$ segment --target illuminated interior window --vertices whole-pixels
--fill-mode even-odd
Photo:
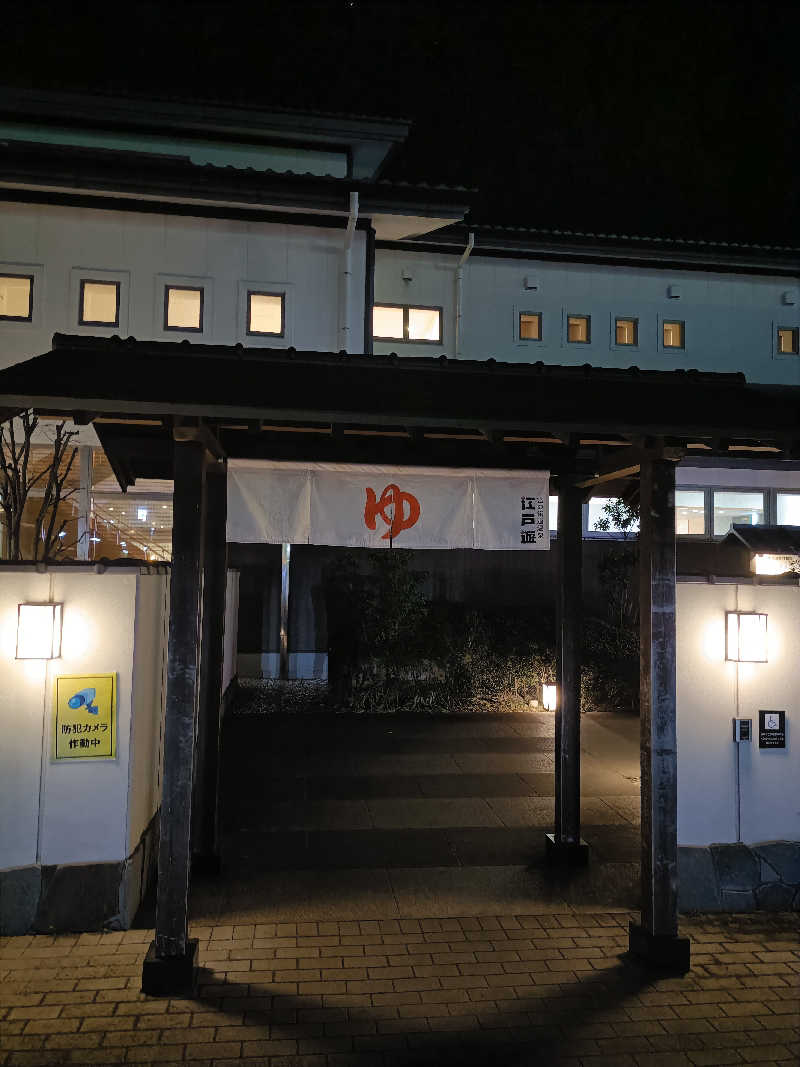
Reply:
[[[785,493],[777,492],[777,521],[778,525],[783,525],[800,526],[800,493]]]
[[[782,354],[796,354],[800,353],[800,330],[797,328],[789,328],[779,327],[777,333],[777,342],[778,352]]]
[[[607,531],[601,531],[609,534],[626,532],[629,534],[637,533],[639,529],[639,524],[637,520],[627,531],[623,531],[621,527],[617,526],[610,517],[604,510],[605,505],[613,503],[616,498],[591,497],[588,503],[588,511],[587,530],[589,534],[596,533],[596,525],[599,520],[609,520],[609,526]]]
[[[568,343],[589,343],[590,339],[590,318],[587,316],[568,316]]]
[[[767,614],[752,612],[726,612],[726,659],[730,661],[745,662],[768,662],[767,629]]]
[[[548,514],[549,522],[549,531],[553,533],[557,532],[558,514],[558,495],[549,495],[549,502]]]
[[[676,534],[683,535],[705,535],[705,494],[703,490],[676,490],[675,497],[675,512]]]
[[[248,334],[283,336],[284,332],[284,294],[267,293],[250,291],[248,295],[248,313],[247,330]]]
[[[376,305],[373,309],[373,337],[380,338],[404,340],[404,309],[400,307],[393,307]]]
[[[521,312],[519,316],[519,340],[541,340],[541,326],[542,318],[541,313]]]
[[[119,326],[120,283],[82,279],[80,283],[80,304],[79,325],[86,325]]]
[[[617,318],[615,321],[615,339],[617,345],[626,345],[635,346],[638,342],[638,320],[629,318]]]
[[[441,313],[439,309],[431,308],[412,308],[407,308],[408,316],[408,340],[420,340],[437,342],[441,341]]]
[[[668,348],[684,348],[684,323],[680,321],[663,321],[663,347]]]
[[[33,277],[20,275],[0,275],[0,320],[31,321],[32,315],[32,305]]]
[[[373,309],[373,337],[380,340],[391,340],[441,343],[441,308],[423,308],[407,306],[375,305]]]
[[[764,525],[764,494],[760,492],[714,491],[713,498],[713,519],[715,536],[722,536],[726,534],[732,524],[757,525]]]
[[[203,288],[167,286],[165,292],[165,329],[170,330],[203,331]]]

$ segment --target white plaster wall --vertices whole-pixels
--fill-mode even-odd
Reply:
[[[0,737],[0,868],[45,864],[111,862],[127,857],[158,805],[160,788],[160,730],[166,622],[166,575],[139,574],[136,570],[98,574],[92,569],[53,569],[47,574],[5,568],[0,576]],[[117,673],[117,754],[115,759],[52,762],[52,709],[56,675],[97,673]],[[63,602],[62,657],[51,661],[16,661],[15,654],[17,604],[23,601]]]
[[[183,340],[227,345],[240,343],[255,347],[295,347],[301,350],[338,351],[345,219],[341,229],[44,205],[1,203],[0,208],[0,270],[35,273],[33,323],[0,322],[0,368],[50,350],[53,332],[108,336],[116,334],[150,340]],[[118,278],[122,283],[119,328],[78,327],[77,284],[80,277]],[[163,282],[205,285],[205,328],[203,334],[163,331]],[[246,336],[245,295],[247,287],[286,292],[286,333],[284,338],[259,338]],[[351,301],[352,351],[362,351],[365,268],[365,233],[356,231],[353,244]]]
[[[800,657],[800,587],[745,584],[684,583],[678,584],[677,627],[678,841],[683,846],[736,841],[736,746],[732,739],[732,718],[741,717],[753,719],[754,741],[740,744],[741,839],[745,844],[777,839],[800,840],[800,748],[794,734],[800,735],[800,687],[797,680]],[[768,615],[769,657],[767,664],[736,664],[725,661],[725,610],[765,611]],[[763,750],[758,747],[758,709],[786,710],[787,744],[786,750]],[[736,690],[737,669],[739,676],[737,711]]]
[[[665,270],[482,257],[474,252],[465,265],[463,291],[462,358],[574,365],[589,363],[595,366],[652,369],[695,368],[710,371],[742,371],[751,382],[800,384],[800,358],[775,354],[776,326],[800,326],[800,289],[796,278],[717,274],[700,271]],[[375,302],[444,306],[442,346],[396,342],[375,342],[375,351],[425,356],[454,353],[455,269],[459,255],[430,254],[381,249],[376,252]],[[565,314],[591,315],[591,344],[566,344]],[[660,341],[662,319],[686,321],[686,350],[662,349]],[[639,318],[639,346],[616,347],[613,330],[615,316]],[[517,323],[520,311],[543,313],[543,341],[519,341]],[[669,298],[666,291],[671,284],[680,286],[681,297]],[[783,304],[784,292],[796,293],[795,305]],[[525,289],[525,278],[538,289]],[[402,280],[404,270],[413,280]]]
[[[237,674],[238,615],[239,599],[239,570],[228,570],[227,575],[225,609],[223,669],[222,691],[225,692]]]
[[[163,729],[166,689],[166,664],[169,611],[169,576],[165,574],[140,574],[137,579],[133,669],[133,710],[130,745],[127,853],[133,852],[143,832],[160,806],[163,744]]]
[[[28,866],[36,862],[37,830],[46,672],[43,661],[16,661],[16,647],[17,605],[22,602],[47,601],[50,587],[49,577],[32,571],[18,572],[3,570],[0,574],[0,869]]]

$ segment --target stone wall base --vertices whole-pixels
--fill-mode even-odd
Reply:
[[[680,846],[678,851],[679,911],[684,912],[800,911],[800,841],[770,841],[751,845],[737,844],[714,844],[704,847]]]
[[[158,850],[159,816],[158,811],[150,821],[132,854],[124,861],[113,863],[58,865],[34,865],[0,872],[0,934],[80,932],[126,929],[130,927],[143,898],[155,876]]]

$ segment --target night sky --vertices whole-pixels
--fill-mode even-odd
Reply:
[[[472,217],[477,222],[643,235],[684,237],[800,246],[800,11],[799,3],[579,3],[469,4],[335,0],[329,3],[114,3],[106,11],[125,15],[124,24],[102,16],[102,4],[28,3],[7,26],[1,80],[7,84],[171,95],[411,118],[415,124],[406,149],[393,162],[385,177],[479,187],[481,195]]]

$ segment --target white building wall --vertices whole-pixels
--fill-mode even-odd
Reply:
[[[0,651],[3,679],[0,696],[0,869],[41,864],[84,864],[126,859],[159,804],[160,747],[158,725],[164,700],[161,693],[166,577],[135,572],[98,574],[90,569],[52,569],[49,574],[5,570],[0,585]],[[116,759],[52,762],[52,707],[56,675],[97,673],[117,673],[117,752]],[[17,604],[28,600],[63,602],[62,658],[50,661],[16,661],[15,656]]]
[[[740,744],[741,840],[748,845],[777,839],[800,840],[800,749],[794,735],[800,728],[800,707],[797,684],[797,664],[800,659],[800,587],[681,582],[677,591],[677,660],[678,844],[696,846],[736,841],[736,745],[732,739],[732,718],[739,717],[753,719],[754,740]],[[769,658],[767,663],[736,664],[725,660],[725,610],[765,611],[768,616]],[[786,710],[786,749],[758,749],[758,710]]]
[[[481,360],[493,357],[501,361],[618,367],[638,366],[643,369],[695,369],[720,372],[742,371],[750,382],[800,384],[800,357],[776,354],[776,328],[800,326],[800,286],[796,277],[771,277],[482,257],[474,251],[464,267],[461,358]],[[454,353],[455,273],[458,256],[380,249],[376,253],[375,302],[443,306],[442,345],[375,341],[375,352],[427,356]],[[566,315],[591,315],[591,341],[587,344],[566,343]],[[639,319],[639,342],[636,347],[615,345],[614,317],[633,317]],[[542,312],[542,341],[525,341],[518,338],[519,312]],[[686,349],[664,349],[661,343],[662,321],[684,320]],[[681,294],[675,298],[667,295],[671,286]],[[794,304],[783,303],[787,292]]]
[[[199,343],[339,351],[341,278],[343,263],[344,221],[341,229],[44,205],[0,203],[0,272],[35,274],[33,322],[29,323],[0,322],[0,368],[50,350],[53,332],[171,341],[187,339]],[[78,326],[78,294],[80,277],[121,281],[120,325],[115,328]],[[205,286],[204,333],[163,330],[163,288],[166,283]],[[247,288],[286,292],[286,326],[283,338],[247,337],[245,302]],[[363,350],[364,266],[365,235],[359,230],[354,235],[350,309],[354,352]]]

